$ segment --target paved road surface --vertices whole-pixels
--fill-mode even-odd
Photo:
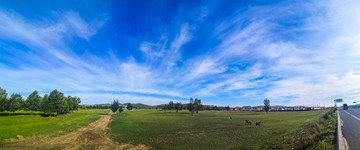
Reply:
[[[343,121],[342,132],[344,137],[346,138],[347,144],[350,150],[360,150],[360,109],[350,109],[348,110],[339,110],[340,117]]]

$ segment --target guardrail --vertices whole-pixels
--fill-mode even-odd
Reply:
[[[342,122],[340,118],[339,110],[338,108],[337,115],[338,115],[337,122],[337,150],[346,150],[348,149],[345,143],[345,139],[342,134],[341,125],[342,127]]]

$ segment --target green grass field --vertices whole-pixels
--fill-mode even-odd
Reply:
[[[15,113],[24,115],[7,116],[7,113],[2,113],[0,117],[0,144],[4,143],[4,139],[15,138],[16,135],[21,135],[25,137],[34,135],[38,135],[59,136],[84,126],[86,126],[90,123],[100,118],[100,114],[105,114],[110,111],[107,109],[92,109],[84,110],[80,109],[69,114],[65,115],[60,115],[56,117],[43,117],[39,115],[35,115],[31,116],[30,112],[18,111]]]
[[[283,143],[281,142],[290,136],[296,136],[296,132],[300,130],[306,125],[310,124],[324,115],[328,111],[308,111],[286,112],[271,112],[267,114],[263,112],[220,111],[203,111],[193,116],[187,111],[182,111],[178,113],[160,110],[132,110],[119,113],[113,116],[113,121],[109,124],[109,128],[108,132],[114,140],[121,143],[144,144],[154,149],[276,149]],[[245,125],[245,119],[252,120],[253,125]],[[261,127],[255,127],[255,121],[262,121]],[[231,114],[232,120],[228,119]]]

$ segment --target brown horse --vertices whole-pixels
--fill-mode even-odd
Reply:
[[[245,120],[245,124],[251,125],[251,123],[252,125],[251,120]]]
[[[261,121],[257,122],[256,121],[256,126],[259,126],[260,128],[261,122]]]

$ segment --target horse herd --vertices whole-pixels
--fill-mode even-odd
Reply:
[[[252,124],[251,120],[245,120],[245,124],[250,125]],[[259,126],[260,128],[261,122],[261,121],[257,122],[256,121],[256,126]]]
[[[251,125],[252,124],[251,120],[245,120],[245,124],[247,125]],[[260,121],[258,122],[256,122],[256,126],[259,126],[259,128],[262,122]],[[231,119],[232,119],[231,115],[230,118]]]

